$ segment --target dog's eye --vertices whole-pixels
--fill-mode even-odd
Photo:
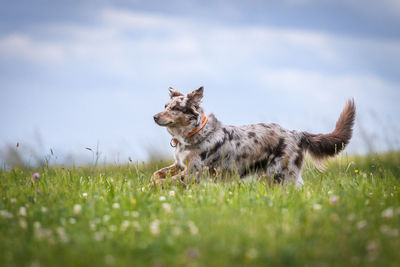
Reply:
[[[178,106],[174,106],[172,109],[172,110],[181,112],[186,113],[187,112],[187,108],[185,107]]]
[[[167,108],[168,105],[167,104],[163,107],[166,108]]]

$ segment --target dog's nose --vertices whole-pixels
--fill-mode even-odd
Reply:
[[[160,118],[158,114],[157,114],[153,116],[155,122],[156,120],[156,123],[159,119]]]

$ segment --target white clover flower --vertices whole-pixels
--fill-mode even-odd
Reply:
[[[130,226],[130,222],[126,220],[125,220],[121,223],[120,230],[121,231],[123,232],[126,231],[126,229]]]
[[[24,229],[28,228],[27,227],[27,223],[24,219],[20,219],[22,220],[19,220],[19,226]]]
[[[137,211],[132,211],[131,214],[131,216],[135,218],[139,217],[139,212]]]
[[[115,232],[117,229],[118,228],[114,225],[110,225],[109,228],[109,229],[111,232]]]
[[[381,233],[386,235],[390,237],[397,237],[399,233],[398,229],[393,229],[390,227],[386,225],[382,225],[380,228]]]
[[[359,221],[356,226],[358,226],[356,227],[360,230],[364,228],[367,224],[368,223],[364,220],[360,221]]]
[[[107,214],[103,216],[103,221],[106,222],[110,220],[110,215],[107,215]]]
[[[161,201],[165,201],[166,199],[164,196],[160,196],[159,199]]]
[[[322,209],[322,205],[318,204],[314,204],[313,207],[313,209],[317,211]]]
[[[16,204],[17,202],[18,201],[14,198],[11,198],[10,201],[11,204]]]
[[[162,206],[163,210],[168,214],[172,213],[172,209],[170,205],[167,203],[163,203]]]
[[[9,219],[13,218],[13,214],[11,213],[6,210],[0,210],[0,216],[4,218]]]
[[[88,197],[88,193],[83,193],[82,196],[83,198],[87,198]]]
[[[159,235],[160,231],[160,222],[159,220],[155,220],[151,222],[149,228],[150,226],[150,231],[154,236]]]
[[[188,224],[189,230],[192,235],[194,235],[198,234],[198,231],[199,233],[197,226],[193,223],[195,222],[189,221]]]
[[[104,233],[102,232],[95,232],[93,235],[94,240],[98,241],[102,241],[104,237]]]
[[[388,219],[389,219],[393,217],[393,209],[394,208],[390,207],[386,209],[381,213],[381,215],[382,217]]]
[[[76,203],[73,207],[74,214],[76,214],[76,215],[81,213],[82,208],[81,205],[77,204]]]
[[[19,215],[25,217],[26,217],[26,208],[22,206],[22,207],[19,208]]]
[[[329,200],[329,204],[332,206],[336,205],[339,200],[339,197],[335,195],[334,195],[332,196],[331,196]]]
[[[367,251],[371,253],[373,253],[378,252],[376,251],[380,248],[379,247],[376,241],[372,240],[370,241],[369,241],[366,247]]]
[[[170,192],[169,190],[169,196],[174,197],[175,196],[175,192],[171,190]]]
[[[65,228],[60,227],[59,226],[56,230],[57,233],[61,242],[63,243],[67,243],[69,240],[69,239],[64,229]]]
[[[89,225],[91,230],[96,230],[96,223],[90,223]]]
[[[76,219],[72,217],[69,219],[69,223],[71,224],[75,224],[76,223]]]
[[[43,206],[41,209],[41,211],[42,213],[46,213],[48,211],[47,207]]]
[[[347,218],[348,221],[354,221],[356,217],[354,213],[352,213],[348,215]]]
[[[33,225],[35,229],[37,229],[41,228],[41,223],[37,221],[35,221]]]
[[[115,209],[119,209],[120,208],[120,204],[118,203],[113,203],[112,207]]]
[[[36,239],[41,240],[45,238],[51,238],[52,234],[51,230],[47,229],[39,228],[35,228],[34,233],[35,238],[38,238]]]

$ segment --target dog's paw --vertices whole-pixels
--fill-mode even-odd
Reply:
[[[185,177],[185,175],[183,174],[178,174],[176,175],[175,175],[171,177],[171,181],[174,183],[184,183]]]
[[[161,186],[165,184],[166,182],[166,180],[164,179],[152,179],[152,182],[154,186]]]
[[[160,182],[160,180],[165,180],[165,175],[164,177],[163,172],[158,171],[154,173],[153,174],[151,178],[151,182],[152,180],[153,184],[159,184]]]

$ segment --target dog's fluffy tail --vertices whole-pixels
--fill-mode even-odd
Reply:
[[[346,105],[343,110],[336,124],[335,130],[331,133],[327,134],[312,134],[307,132],[303,132],[303,137],[302,138],[305,149],[309,151],[312,158],[318,161],[326,157],[333,156],[337,154],[344,149],[349,142],[352,136],[352,132],[355,118],[356,112],[355,104],[353,99],[347,101]]]

